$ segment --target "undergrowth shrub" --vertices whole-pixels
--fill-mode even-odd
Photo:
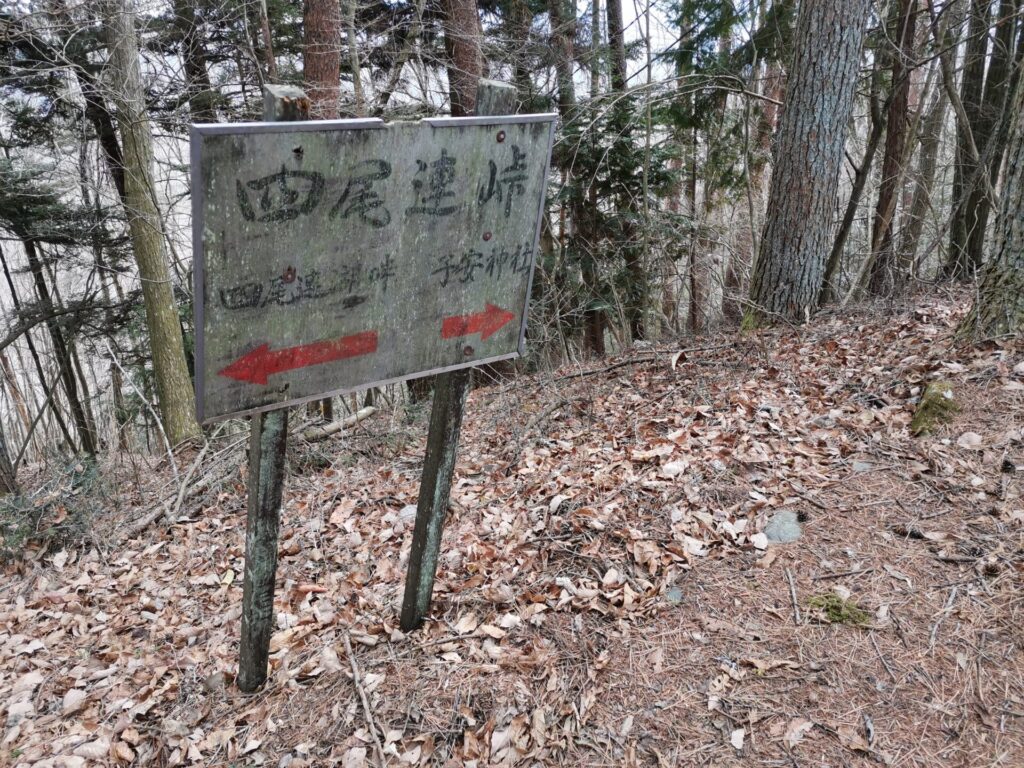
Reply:
[[[33,484],[33,491],[0,497],[0,561],[5,563],[20,559],[30,552],[57,550],[84,542],[90,538],[96,516],[113,505],[112,486],[103,477],[95,462],[87,460],[64,460],[51,463],[42,477]]]

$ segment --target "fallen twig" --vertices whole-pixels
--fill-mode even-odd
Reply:
[[[378,410],[372,406],[365,406],[355,413],[343,419],[335,421],[325,425],[310,427],[297,434],[305,441],[314,441],[324,439],[343,430],[351,427],[375,414]]]
[[[379,730],[375,722],[366,693],[362,685],[359,669],[355,659],[348,633],[346,632],[343,637],[353,676],[353,683],[361,702],[367,727],[372,737],[379,765],[383,768],[387,764],[379,734]]]
[[[869,632],[869,636],[873,646],[883,666],[894,683],[898,682],[898,679],[889,664],[884,657],[878,645],[873,632]]]
[[[620,368],[654,361],[658,359],[659,355],[647,355],[617,362],[603,367],[564,375],[553,379],[554,382],[575,378],[582,378],[608,372]],[[697,352],[713,351],[734,348],[736,343],[709,346],[688,348],[679,351],[673,354],[682,355]]]
[[[979,558],[971,556],[949,555],[936,555],[936,559],[941,562],[959,564],[976,562],[975,561]]]
[[[865,574],[873,572],[875,568],[865,568],[854,570],[841,572],[821,574],[811,577],[811,581],[825,580]]]
[[[801,616],[798,603],[795,583],[791,572],[787,567],[785,570],[785,574],[789,584],[789,588],[792,604],[795,624],[799,625],[801,622]]]
[[[188,485],[206,454],[211,442],[206,441],[187,471],[180,483],[173,503],[167,502],[161,503],[152,511],[132,524],[125,533],[125,537],[130,537],[136,535],[149,526],[164,517],[173,518],[180,509],[186,497],[191,495],[201,489],[198,483],[191,490]]]
[[[928,649],[930,654],[934,649],[938,630],[945,617],[951,612],[952,606],[958,592],[958,587],[953,585],[946,602],[938,618],[930,631],[930,635]]]

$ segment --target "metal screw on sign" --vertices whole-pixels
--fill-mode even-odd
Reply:
[[[496,138],[498,143],[501,143],[505,141],[506,135],[505,131],[499,131]]]

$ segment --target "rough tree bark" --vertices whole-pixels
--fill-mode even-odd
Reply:
[[[338,0],[304,0],[304,48],[303,69],[309,103],[309,114],[294,119],[337,119],[339,115],[342,22],[341,7]],[[333,399],[327,398],[309,403],[307,414],[316,417],[318,409],[325,422],[333,420]],[[355,92],[357,109],[365,110],[360,86]],[[358,52],[354,51],[356,64],[353,68],[353,78],[359,78]],[[355,12],[355,0],[346,0],[346,15],[350,6],[353,16]],[[351,54],[353,42],[350,38],[349,45]]]
[[[1008,334],[1016,334],[1024,329],[1024,79],[1017,83],[1016,97],[1012,104],[1014,112],[1012,137],[1008,145],[1005,180],[1001,198],[1001,208],[996,224],[996,232],[989,260],[984,271],[976,303],[958,331],[962,337],[993,337]]]
[[[340,62],[341,31],[342,25],[339,0],[305,0],[303,7],[304,42],[303,71],[305,86],[311,105],[311,117],[315,119],[337,119],[339,114]]]
[[[444,34],[444,43],[447,56],[447,69],[452,117],[471,116],[475,110],[477,82],[484,76],[484,62],[481,45],[482,31],[476,0],[441,0],[441,11]]]
[[[125,176],[125,192],[124,201],[133,249],[141,280],[159,404],[167,436],[173,444],[198,436],[200,431],[194,412],[194,393],[185,358],[182,333],[166,258],[159,214],[154,198],[152,141],[140,73],[138,40],[135,29],[134,12],[129,0],[104,0],[103,13],[109,53],[108,70],[122,141]]]
[[[627,67],[624,40],[624,29],[621,0],[606,0],[606,19],[610,64],[610,79],[612,91],[621,92],[625,91],[627,83]]]
[[[749,328],[776,318],[801,321],[814,309],[824,275],[848,122],[852,108],[864,36],[869,17],[870,0],[848,0],[839,4],[825,0],[806,0],[801,5],[796,30],[795,57],[789,73],[786,101],[776,144],[766,224],[751,286],[751,307],[744,322]]]

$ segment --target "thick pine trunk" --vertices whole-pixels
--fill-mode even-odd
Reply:
[[[310,99],[311,117],[315,119],[337,119],[339,115],[341,20],[339,0],[305,0],[303,20],[304,34],[303,73],[306,89]]]
[[[194,414],[194,393],[185,358],[182,333],[165,253],[160,220],[154,197],[152,140],[146,111],[138,57],[139,51],[132,6],[128,0],[105,0],[104,11],[113,99],[116,104],[124,156],[125,182],[124,206],[126,211],[132,244],[141,282],[159,404],[167,436],[173,444],[197,436],[201,433]]]
[[[852,108],[864,36],[869,17],[870,0],[848,0],[839,4],[825,0],[806,0],[801,6],[796,32],[796,54],[789,74],[787,94],[776,147],[766,224],[751,287],[752,306],[746,321],[751,326],[776,318],[801,321],[815,308],[824,273],[837,197],[839,172],[844,153],[847,126]]]
[[[308,115],[301,108],[292,119],[337,119],[339,115],[342,19],[340,0],[304,0],[304,38],[303,69],[309,103]],[[353,47],[355,34],[353,29],[349,42],[350,54],[355,53],[355,63],[352,70],[358,118],[366,115],[359,78],[358,53]],[[312,417],[319,415],[326,421],[333,421],[333,399],[327,398],[309,403],[306,413]],[[355,6],[354,0],[346,0],[345,8],[346,17],[351,9],[354,21]]]
[[[606,0],[606,19],[610,61],[610,76],[612,91],[621,92],[625,91],[627,82],[627,67],[624,40],[624,30],[621,0]]]
[[[1014,104],[1013,134],[1008,146],[1005,181],[1002,192],[1000,213],[996,222],[996,231],[990,258],[984,270],[976,304],[962,325],[960,331],[961,335],[987,338],[1018,333],[1024,329],[1024,88],[1022,80],[1017,87],[1017,94]]]
[[[475,109],[477,83],[484,74],[484,62],[481,45],[482,31],[476,0],[441,0],[441,9],[444,33],[444,44],[448,60],[447,69],[452,116],[458,117],[472,115]]]

